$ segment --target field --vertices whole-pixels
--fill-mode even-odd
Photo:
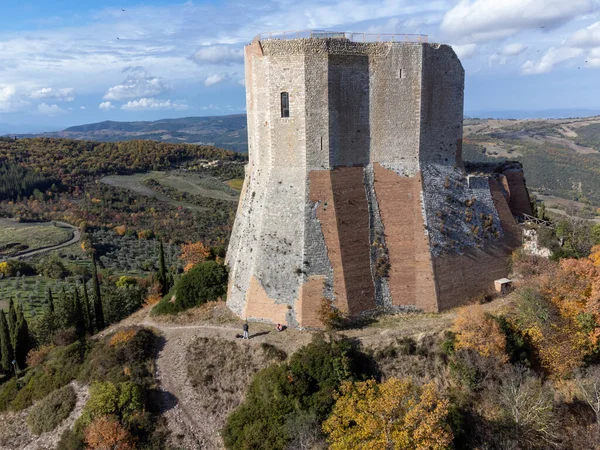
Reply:
[[[517,160],[523,164],[527,185],[530,190],[542,195],[579,202],[588,206],[594,212],[600,205],[600,117],[582,118],[583,119],[524,120],[466,119],[464,125],[464,134],[463,157],[464,161],[483,162],[506,160]]]
[[[9,299],[22,303],[24,307],[26,315],[32,317],[39,313],[45,304],[48,287],[54,292],[58,292],[63,288],[68,289],[71,283],[60,280],[54,280],[43,277],[36,276],[34,277],[15,277],[0,280],[0,296],[3,300],[0,301],[0,308],[6,311]]]
[[[241,191],[243,185],[244,179],[240,178],[236,179],[233,179],[226,182],[226,184],[230,186],[232,188],[238,191]]]
[[[106,230],[96,230],[91,233],[91,237],[97,250],[100,268],[106,275],[120,276],[124,275],[135,276],[146,276],[150,273],[157,270],[158,262],[159,244],[157,240],[151,240],[139,239],[135,236],[119,236],[115,232]],[[59,292],[64,286],[67,290],[78,278],[77,274],[62,280],[56,280],[39,276],[16,277],[0,279],[0,309],[6,310],[9,298],[23,303],[27,316],[35,316],[45,304],[48,287],[54,292]],[[25,261],[35,266],[43,257],[55,255],[59,257],[68,269],[79,274],[86,270],[89,275],[91,268],[91,262],[78,243],[28,258]],[[164,246],[165,258],[168,266],[179,267],[179,247],[165,242]],[[0,225],[0,236],[4,229]]]
[[[142,195],[155,198],[175,206],[181,206],[196,211],[206,211],[206,207],[199,206],[191,201],[187,201],[174,198],[152,187],[152,182],[156,183],[166,191],[172,190],[178,191],[181,197],[195,196],[218,200],[238,202],[238,192],[232,187],[213,177],[180,171],[172,172],[152,171],[152,172],[130,175],[115,175],[102,178],[101,182],[113,186],[130,190]]]
[[[10,257],[27,250],[31,250],[58,245],[73,238],[73,231],[67,228],[55,226],[51,223],[21,223],[7,219],[0,219],[0,258],[5,257]]]

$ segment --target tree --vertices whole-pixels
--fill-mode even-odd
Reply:
[[[162,239],[159,242],[159,260],[158,277],[158,281],[161,286],[161,292],[164,297],[167,293],[170,288],[167,284],[167,272],[165,260],[164,249]]]
[[[8,322],[8,324],[11,340],[11,344],[14,350],[14,343],[17,319],[16,312],[13,299],[11,298],[9,301]]]
[[[600,245],[600,224],[597,224],[592,227],[591,235],[595,245]]]
[[[47,296],[47,301],[50,312],[54,313],[54,302],[52,292],[50,287],[48,287]]]
[[[391,378],[386,382],[379,384],[373,379],[362,382],[342,382],[332,413],[323,424],[323,430],[329,435],[330,449],[335,450],[358,449],[386,450],[391,449],[424,449],[439,450],[451,448],[453,436],[447,421],[449,401],[441,398],[433,384],[428,384],[420,388],[408,379]]]
[[[14,334],[14,344],[13,346],[15,358],[20,369],[25,368],[27,355],[32,347],[31,336],[30,336],[28,324],[25,318],[23,308],[20,302],[17,311],[17,317],[16,326]]]
[[[589,368],[584,374],[579,373],[576,379],[580,391],[580,395],[592,410],[596,420],[596,432],[598,437],[600,437],[600,367],[597,366]]]
[[[180,259],[185,263],[184,270],[186,272],[196,265],[206,260],[210,256],[211,252],[209,247],[204,245],[202,242],[195,242],[182,245]]]
[[[134,448],[133,438],[121,424],[116,419],[106,416],[101,416],[92,421],[85,431],[85,441],[90,449],[105,450],[129,450]]]
[[[208,261],[203,263],[195,265],[192,269],[179,278],[175,288],[176,296],[176,304],[178,308],[183,309],[191,308],[222,297],[226,294],[228,277],[226,267],[213,261]]]
[[[465,349],[470,349],[474,350],[484,357],[493,357],[502,362],[508,362],[508,356],[506,350],[506,338],[496,320],[491,316],[485,313],[480,305],[472,305],[463,308],[458,311],[454,324],[454,330],[457,338],[455,346],[456,350]]]
[[[551,394],[538,377],[534,375],[527,369],[520,367],[505,366],[504,371],[501,375],[502,383],[491,388],[493,390],[488,397],[494,400],[500,410],[501,422],[505,431],[505,448],[520,448],[527,449],[550,448],[556,446],[556,424],[553,412],[553,399]]]
[[[85,278],[81,279],[83,294],[83,301],[82,305],[84,318],[86,324],[86,328],[90,334],[93,334],[94,330],[92,317],[90,309],[90,305]]]
[[[102,305],[101,296],[100,285],[98,277],[96,257],[95,254],[92,254],[92,279],[93,287],[94,307],[95,325],[96,331],[102,330],[105,326],[103,309]]]
[[[74,299],[73,301],[74,305],[73,312],[73,324],[75,328],[76,332],[79,337],[85,336],[86,332],[86,326],[84,314],[83,310],[79,296],[79,291],[77,285],[75,285],[74,295]]]
[[[10,371],[12,367],[12,363],[14,356],[12,344],[12,340],[10,334],[9,328],[4,311],[0,309],[0,364],[1,368],[5,371]]]

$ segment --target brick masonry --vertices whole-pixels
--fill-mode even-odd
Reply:
[[[526,207],[526,190],[521,172],[467,174],[461,159],[464,70],[453,50],[446,45],[413,43],[357,43],[342,39],[256,40],[245,49],[249,152],[249,161],[226,261],[230,268],[228,305],[236,314],[253,321],[286,322],[289,326],[320,327],[317,311],[323,298],[353,316],[379,308],[390,309],[412,308],[435,312],[461,303],[476,293],[492,286],[494,277],[506,276],[506,255],[517,245],[509,205],[519,211]],[[281,118],[280,93],[289,93],[291,117]],[[382,262],[390,263],[387,275],[381,275]]]

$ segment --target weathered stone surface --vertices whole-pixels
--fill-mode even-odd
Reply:
[[[461,159],[464,70],[453,50],[446,45],[414,43],[357,43],[342,39],[255,40],[245,51],[249,152],[249,164],[227,256],[230,269],[228,306],[239,315],[253,320],[286,321],[289,326],[321,326],[317,312],[323,298],[353,316],[378,308],[391,309],[413,308],[434,311],[460,304],[476,293],[493,287],[493,281],[506,275],[506,255],[519,244],[509,205],[522,213],[526,208],[526,188],[518,166],[497,171],[487,168],[468,177]],[[281,117],[281,92],[289,93],[290,117]]]

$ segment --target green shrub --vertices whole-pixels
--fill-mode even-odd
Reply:
[[[42,274],[47,277],[55,279],[63,279],[70,275],[70,273],[63,262],[58,255],[53,253],[48,256],[42,258],[36,266],[38,273]]]
[[[44,432],[48,432],[54,430],[63,420],[67,418],[75,406],[77,398],[76,394],[72,386],[68,385],[53,392],[36,404],[29,413],[27,418],[27,422],[32,432],[39,435]]]
[[[90,387],[90,396],[84,408],[82,415],[78,421],[85,427],[98,417],[109,415],[119,418],[123,423],[128,424],[135,415],[136,412],[141,412],[144,408],[144,397],[143,390],[133,382],[116,383],[108,382],[94,382]]]
[[[151,315],[172,315],[176,314],[181,311],[174,301],[171,301],[171,297],[168,293],[160,302],[156,304],[152,310]]]
[[[175,286],[152,310],[152,315],[174,314],[187,309],[195,307],[210,301],[214,301],[225,297],[227,290],[228,274],[225,266],[214,261],[206,261],[195,266],[177,279]],[[175,294],[175,301],[170,300]]]
[[[73,428],[69,428],[64,431],[58,444],[56,448],[58,450],[81,450],[86,448],[84,440],[83,431],[82,426],[74,426]]]
[[[80,377],[84,382],[99,381],[110,381],[114,383],[119,383],[129,381],[148,387],[152,384],[153,376],[148,363],[153,357],[158,340],[157,336],[150,330],[143,328],[133,328],[137,331],[134,336],[124,343],[117,345],[111,344],[112,334],[97,343],[89,353]]]
[[[250,448],[273,449],[285,448],[291,438],[288,424],[296,414],[303,413],[313,416],[318,423],[326,418],[334,403],[333,394],[343,381],[354,379],[359,373],[357,361],[359,356],[347,340],[336,340],[327,343],[321,336],[316,336],[312,343],[302,348],[291,357],[288,363],[275,364],[259,372],[254,378],[247,392],[245,402],[231,414],[223,432],[225,446],[229,449],[246,449]]]
[[[10,405],[10,409],[17,411],[24,409],[32,405],[34,401],[44,398],[53,391],[66,385],[78,376],[82,366],[87,348],[85,344],[79,341],[65,347],[59,347],[49,354],[45,363],[27,372],[23,378],[19,380],[19,391]]]
[[[0,411],[4,411],[8,409],[11,403],[17,395],[18,391],[18,387],[16,379],[13,378],[6,382],[0,386]]]

